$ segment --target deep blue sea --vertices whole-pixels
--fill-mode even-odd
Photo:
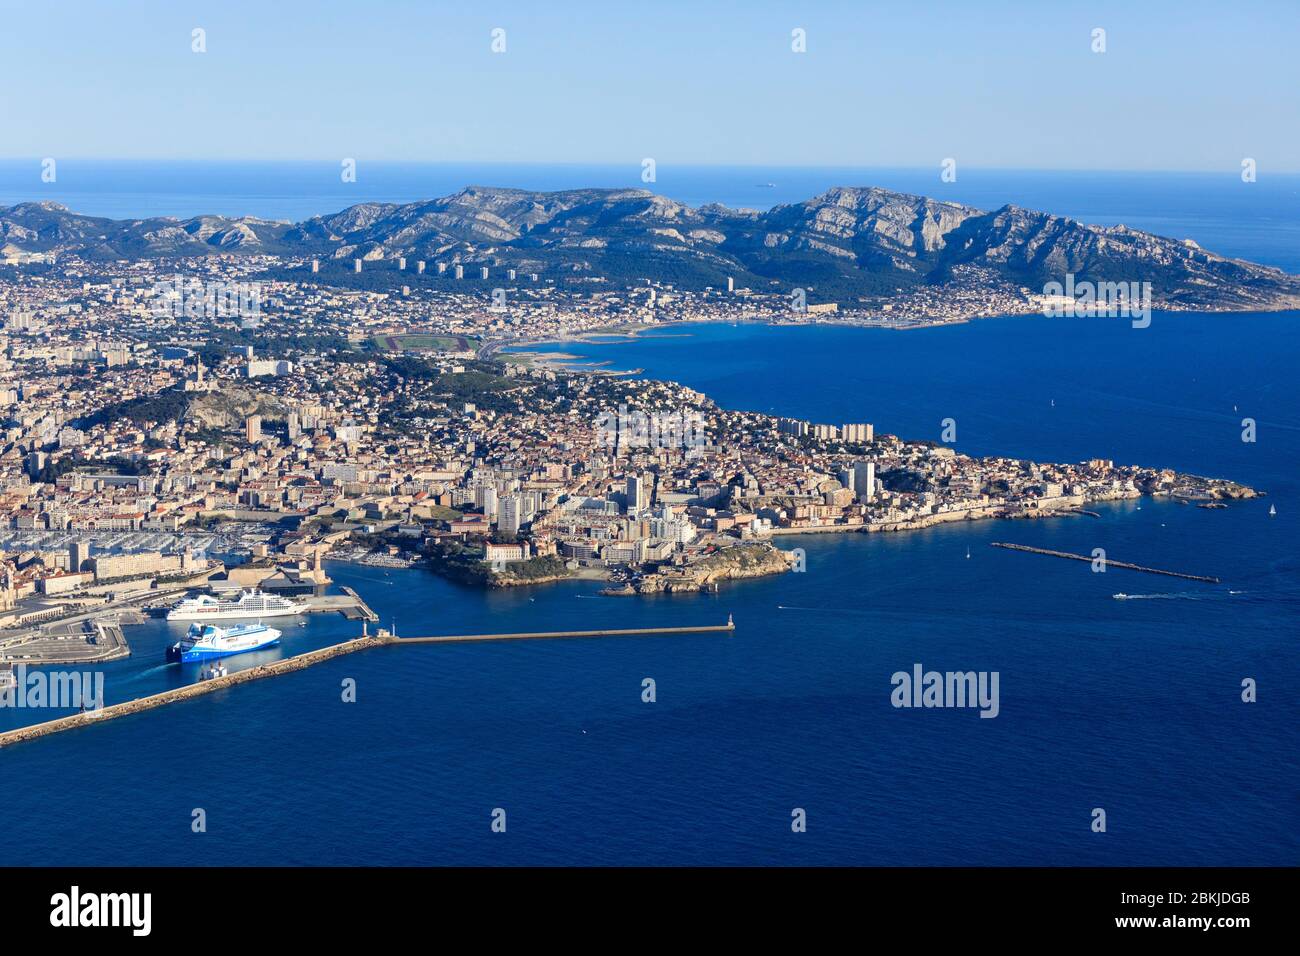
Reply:
[[[956,418],[959,451],[1067,461],[1099,456],[1238,479],[1270,495],[1215,511],[1149,500],[1097,507],[1101,518],[972,523],[898,535],[806,535],[777,542],[807,550],[807,573],[731,584],[716,595],[602,599],[591,582],[487,594],[421,572],[330,566],[405,635],[736,621],[735,635],[383,648],[131,718],[0,750],[2,864],[846,864],[1247,865],[1300,863],[1300,702],[1300,396],[1300,313],[1214,316],[1158,313],[1145,331],[1122,321],[1008,318],[919,331],[702,325],[567,350],[693,385],[725,404],[834,422],[872,421],[880,431],[937,440],[942,418]],[[1286,206],[1274,208],[1214,177],[1168,185],[1158,178],[972,172],[956,198],[990,207],[1007,201],[1192,236],[1208,247],[1300,270],[1294,179]],[[326,186],[249,178],[164,188],[123,171],[121,189],[88,189],[76,207],[111,215],[244,211],[293,217],[338,206]],[[918,662],[933,670],[998,670],[1001,714],[994,720],[960,709],[893,709],[889,676]],[[194,675],[159,663],[173,628],[159,621],[130,631],[134,657],[105,667],[110,702],[160,690]],[[733,171],[727,184],[704,176],[671,187],[662,167],[659,187],[686,200],[756,203],[746,192],[769,180],[811,194],[812,171]],[[1221,576],[1208,585],[992,549],[997,539]],[[357,632],[339,617],[315,616],[268,656],[299,652]],[[563,174],[535,170],[506,184],[577,186]],[[874,182],[934,193],[921,182],[875,174]],[[230,209],[229,202],[265,191],[263,208]],[[1258,681],[1258,703],[1240,701],[1244,677]],[[507,833],[490,832],[492,809],[506,809]],[[1090,832],[1094,807],[1107,810],[1107,833]],[[791,809],[807,811],[807,833],[791,832]],[[1243,417],[1257,420],[1258,441],[1241,441]],[[193,809],[207,811],[207,833],[191,833]],[[657,702],[641,702],[644,677],[656,680]],[[344,679],[356,679],[357,702],[341,702]],[[495,181],[483,168],[459,181]],[[0,711],[0,727],[29,719]],[[366,198],[415,198],[398,189]]]

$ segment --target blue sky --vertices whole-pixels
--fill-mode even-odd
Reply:
[[[948,156],[967,166],[1022,168],[1224,170],[1252,156],[1262,171],[1300,171],[1300,3],[1290,0],[1087,2],[1077,0],[865,2],[532,2],[528,3],[346,2],[19,2],[0,0],[0,57],[7,80],[0,92],[0,156],[13,158],[320,159],[608,163],[633,162],[783,165],[936,166]],[[806,29],[807,53],[791,53],[791,29]],[[207,53],[191,52],[191,29],[206,30]],[[506,53],[491,53],[491,30],[506,30]],[[1106,29],[1106,53],[1090,50],[1095,27]]]

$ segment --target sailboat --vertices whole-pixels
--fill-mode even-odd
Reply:
[[[1270,504],[1269,515],[1274,517],[1277,513],[1275,504]]]

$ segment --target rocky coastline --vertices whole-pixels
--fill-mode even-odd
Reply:
[[[784,551],[769,542],[746,542],[713,552],[687,565],[663,565],[651,573],[634,574],[618,585],[603,589],[601,593],[608,596],[626,596],[663,593],[693,593],[710,589],[722,582],[785,573],[793,567],[796,557],[790,552]]]

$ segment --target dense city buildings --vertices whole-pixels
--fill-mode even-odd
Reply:
[[[304,573],[323,553],[381,562],[427,560],[441,570],[493,584],[525,583],[587,573],[636,589],[689,588],[721,578],[785,569],[781,562],[717,570],[710,557],[738,545],[768,553],[775,534],[902,530],[945,521],[1077,512],[1086,502],[1160,492],[1199,497],[1249,493],[1236,486],[1099,460],[1066,465],[960,455],[945,443],[908,441],[871,422],[818,423],[721,408],[692,388],[574,368],[537,353],[511,353],[509,345],[694,320],[779,321],[872,320],[849,311],[792,314],[783,299],[738,289],[685,293],[651,282],[641,291],[574,291],[531,276],[502,295],[475,289],[378,291],[314,284],[308,263],[247,255],[93,263],[67,258],[56,269],[7,272],[0,284],[0,438],[0,598],[11,613],[27,596],[88,593],[110,581],[183,575],[238,561],[288,562]],[[903,326],[965,314],[959,295],[942,308],[919,300],[915,316],[896,302],[880,314]],[[1012,299],[980,307],[1009,312]],[[239,528],[271,529],[248,539]]]

